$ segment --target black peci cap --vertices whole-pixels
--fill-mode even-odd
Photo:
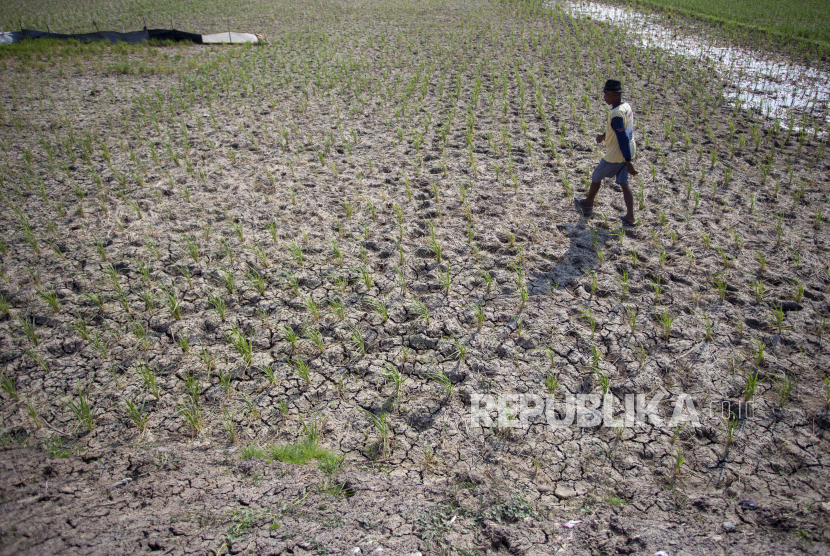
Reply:
[[[603,91],[612,92],[617,92],[621,93],[623,89],[622,90],[621,82],[617,80],[610,79],[606,81]]]

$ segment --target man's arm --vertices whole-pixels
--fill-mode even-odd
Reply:
[[[610,123],[613,130],[617,138],[620,150],[625,160],[628,172],[633,176],[638,175],[631,161],[631,154],[630,143],[627,134],[625,133],[624,120],[620,117],[613,117]]]

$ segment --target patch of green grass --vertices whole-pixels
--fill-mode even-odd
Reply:
[[[775,0],[635,0],[634,4],[644,4],[674,11],[685,15],[689,15],[718,23],[725,23],[753,29],[758,31],[772,33],[790,39],[796,38],[830,43],[830,4],[823,0],[797,0],[786,2]]]
[[[298,465],[304,465],[313,459],[322,462],[339,460],[339,456],[331,451],[320,447],[317,443],[310,440],[305,440],[299,443],[293,444],[276,445],[267,450],[268,455],[275,460]],[[249,457],[260,457],[255,450],[251,449]],[[243,449],[243,455],[246,453]]]

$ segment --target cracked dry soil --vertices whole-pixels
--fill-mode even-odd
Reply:
[[[717,74],[682,59],[625,47],[620,31],[555,11],[486,1],[390,4],[348,1],[303,8],[251,2],[246,20],[270,38],[258,47],[146,46],[91,57],[6,56],[2,95],[2,259],[0,353],[3,366],[0,549],[3,554],[233,553],[242,554],[428,554],[823,554],[830,543],[826,318],[828,307],[826,132],[801,135],[725,103]],[[545,394],[556,378],[556,397],[601,392],[603,376],[619,407],[626,394],[669,393],[659,410],[665,418],[682,392],[693,397],[700,424],[672,430],[645,423],[628,428],[551,428],[540,417],[513,428],[472,428],[469,407],[476,394]],[[608,75],[623,76],[637,119],[639,176],[633,181],[640,224],[621,235],[616,215],[623,209],[619,189],[606,185],[592,219],[579,219],[570,200],[602,154],[591,138],[606,117],[596,86]],[[270,457],[272,446],[307,442],[310,437],[331,455],[296,465]],[[726,420],[710,407],[749,399],[753,413]],[[173,64],[161,75],[146,69],[163,58]],[[120,67],[141,63],[146,70],[127,76]],[[387,447],[374,423],[388,423]],[[208,27],[197,13],[190,16],[193,29]]]

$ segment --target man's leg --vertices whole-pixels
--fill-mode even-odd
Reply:
[[[625,204],[627,211],[625,217],[630,223],[634,223],[635,221],[633,206],[633,195],[627,183],[623,184],[619,184],[622,190]]]
[[[590,186],[589,190],[585,198],[579,201],[582,205],[589,207],[593,207],[595,197],[598,193],[601,186],[601,182],[592,182]]]

